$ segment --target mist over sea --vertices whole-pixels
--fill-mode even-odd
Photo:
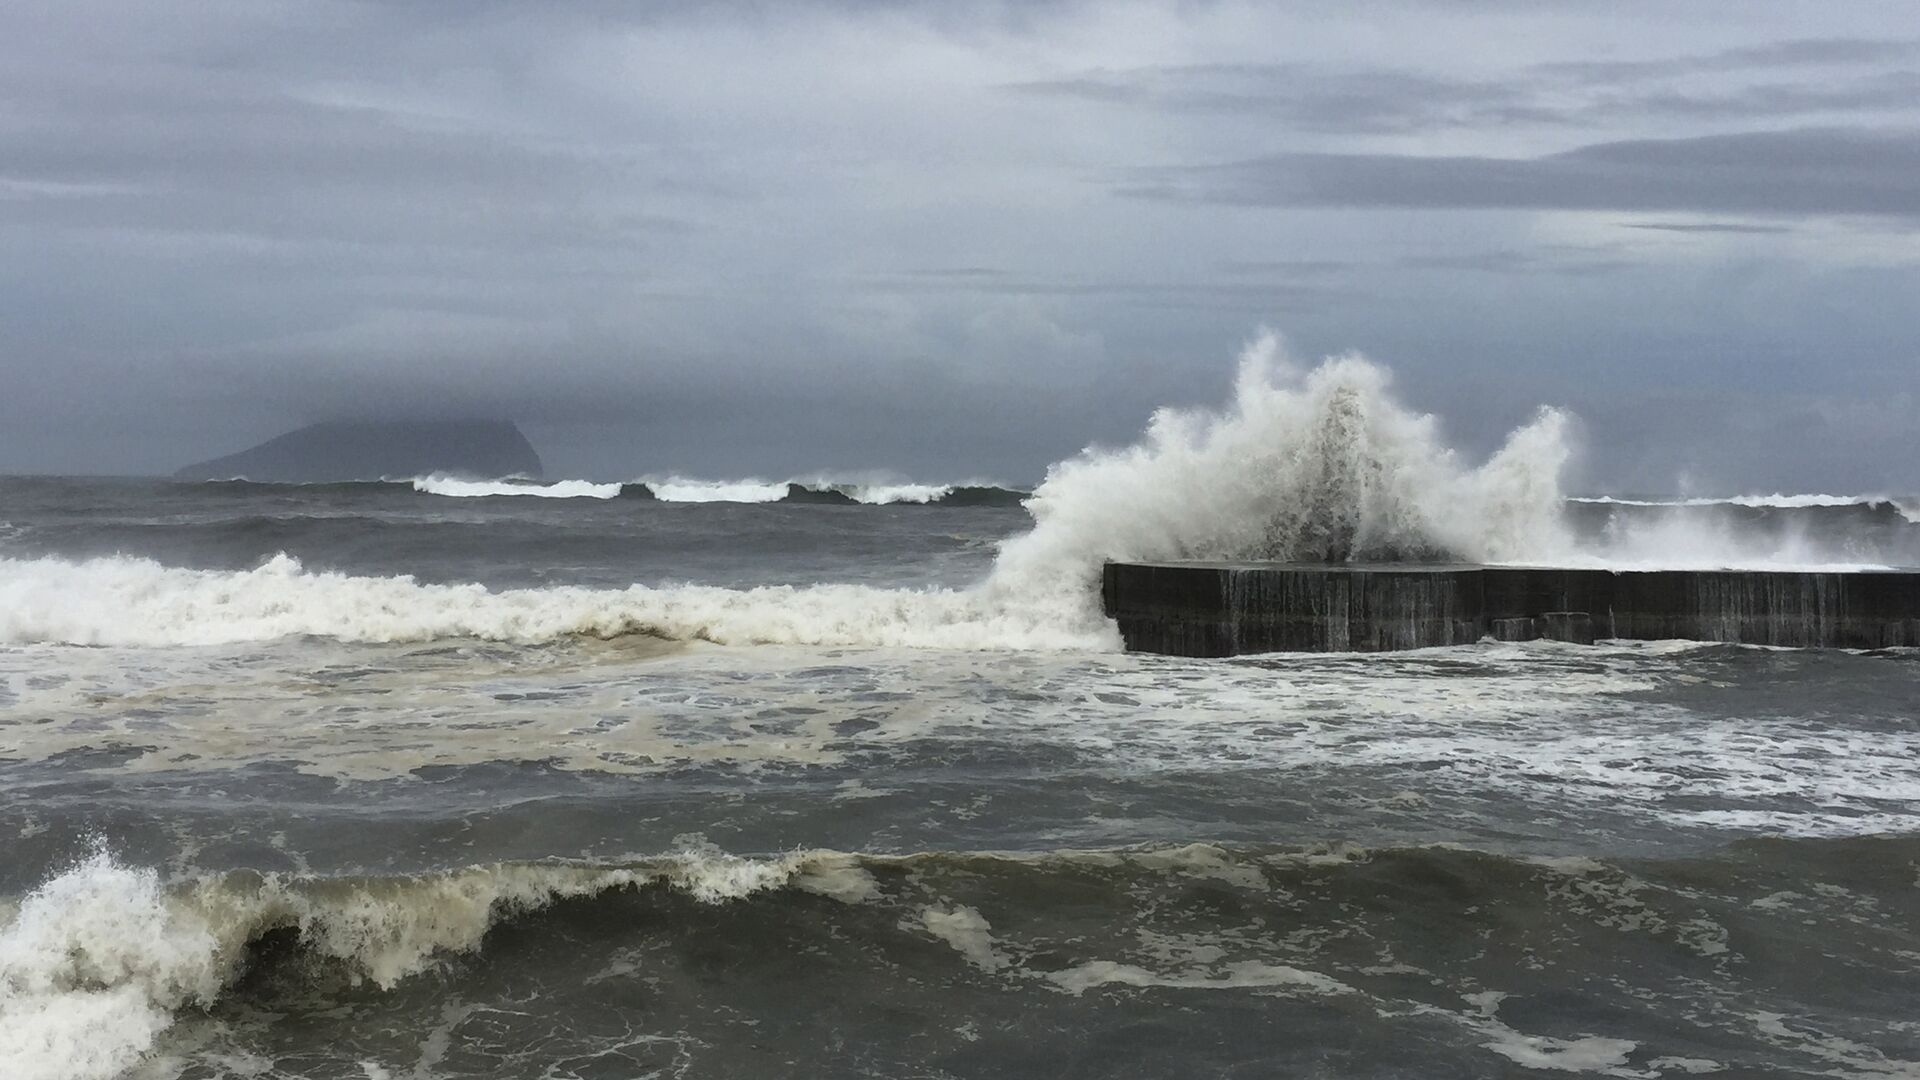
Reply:
[[[1920,1076],[1920,651],[1797,651],[1692,643],[1496,644],[1382,655],[1276,655],[1207,661],[1128,654],[1098,607],[1097,573],[1109,558],[1428,559],[1630,567],[1920,566],[1920,500],[1904,492],[1568,497],[1566,417],[1545,409],[1486,461],[1465,461],[1361,359],[1297,370],[1258,342],[1223,409],[1157,414],[1139,443],[1061,462],[1034,491],[977,477],[472,479],[434,476],[316,485],[47,477],[0,478],[0,1079],[777,1077],[1606,1076]]]

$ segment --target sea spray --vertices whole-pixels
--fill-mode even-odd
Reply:
[[[1095,584],[1101,563],[1109,560],[1252,559],[1307,561],[1450,559],[1494,561],[1546,556],[1571,546],[1561,513],[1560,472],[1567,458],[1564,414],[1545,408],[1481,468],[1468,468],[1440,441],[1435,418],[1408,410],[1391,398],[1389,372],[1355,355],[1333,358],[1306,374],[1284,361],[1274,335],[1255,339],[1242,356],[1233,399],[1223,411],[1160,409],[1139,443],[1121,450],[1093,450],[1054,466],[1029,502],[1037,527],[1005,545],[988,587],[1004,596],[1052,594],[1052,603],[1085,621],[1098,618]]]

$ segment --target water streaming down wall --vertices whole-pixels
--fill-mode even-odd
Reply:
[[[1920,645],[1920,572],[1710,571],[1638,571],[1460,566],[1381,566],[1192,562],[1188,563],[1108,563],[1103,571],[1102,600],[1130,650],[1193,656],[1218,656],[1275,651],[1379,651],[1470,643],[1489,636],[1504,638],[1691,640],[1801,647],[1877,648]]]

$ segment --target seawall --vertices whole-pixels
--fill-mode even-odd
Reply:
[[[1459,565],[1312,565],[1273,563],[1107,563],[1103,573],[1103,604],[1130,650],[1188,656],[1221,656],[1274,651],[1379,651],[1469,643],[1490,636],[1505,640],[1677,639],[1800,647],[1873,648],[1920,645],[1920,571],[1803,572],[1799,571],[1623,571]]]

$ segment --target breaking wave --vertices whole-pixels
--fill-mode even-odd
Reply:
[[[456,497],[524,496],[551,498],[579,498],[610,499],[619,497],[623,485],[616,483],[595,483],[583,480],[570,480],[547,483],[507,480],[478,481],[439,476],[414,478],[410,483],[415,491],[428,494]]]
[[[165,886],[153,870],[126,866],[102,851],[31,892],[0,927],[0,1061],[9,1062],[9,1080],[109,1080],[137,1064],[180,1008],[211,1005],[243,966],[248,944],[275,930],[293,930],[310,953],[346,964],[353,974],[385,989],[431,965],[439,955],[474,950],[495,921],[571,898],[655,885],[682,891],[705,903],[718,903],[770,889],[792,887],[856,902],[873,887],[850,855],[805,853],[754,861],[711,851],[686,853],[626,866],[494,865],[400,879],[304,879],[243,872]]]
[[[615,637],[635,634],[727,644],[868,645],[937,648],[1116,648],[1113,630],[1099,623],[1079,625],[1017,598],[995,603],[977,590],[902,590],[853,585],[777,586],[742,590],[708,586],[602,589],[569,586],[492,591],[478,584],[422,584],[407,576],[384,577],[308,571],[294,558],[280,554],[255,570],[235,572],[181,569],[123,556],[80,561],[0,559],[0,642],[122,646],[212,645],[309,635],[364,642],[422,641],[456,636],[532,644],[570,636]]]
[[[323,1011],[340,976],[390,992],[425,971],[444,970],[450,986],[429,1007],[468,986],[453,958],[494,950],[488,932],[511,918],[521,939],[499,947],[563,989],[593,972],[592,960],[711,921],[701,906],[726,905],[738,949],[805,948],[811,959],[794,974],[799,991],[892,975],[968,992],[956,978],[986,980],[991,994],[1033,992],[1054,1003],[1106,992],[1250,993],[1337,997],[1362,1005],[1359,1016],[1427,1017],[1458,1025],[1465,1040],[1535,1067],[1619,1066],[1637,1042],[1613,1037],[1525,1035],[1494,1016],[1503,988],[1553,992],[1611,978],[1635,987],[1605,1025],[1612,1035],[1667,1031],[1660,1015],[1681,1002],[1726,1052],[1796,1070],[1820,1064],[1826,1045],[1782,1040],[1740,1007],[1756,993],[1834,1021],[1830,990],[1781,987],[1780,946],[1815,933],[1824,953],[1791,960],[1847,970],[1893,969],[1902,931],[1878,915],[1905,902],[1917,849],[1911,836],[1830,840],[1745,840],[1711,853],[1664,859],[1542,857],[1442,845],[1414,847],[1178,845],[1021,853],[948,851],[879,855],[817,850],[747,859],[702,844],[657,857],[611,862],[496,863],[402,875],[338,877],[235,871],[170,880],[97,851],[0,911],[0,1055],[10,1080],[108,1080],[141,1063],[185,1010],[209,1008],[224,997],[274,991],[241,982],[252,965],[275,963],[275,942],[294,951],[285,973],[316,991],[298,1007]],[[1906,1065],[1854,1044],[1856,1075],[1889,1075]],[[680,978],[669,953],[659,956],[653,978]],[[1902,1015],[1885,995],[1878,1021]]]

